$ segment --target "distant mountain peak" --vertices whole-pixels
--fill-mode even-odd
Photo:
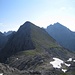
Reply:
[[[60,27],[60,26],[64,27],[61,23],[57,22],[53,24],[51,24],[48,26],[47,27],[47,28],[52,27]]]
[[[61,23],[57,22],[53,24],[50,24],[50,26],[53,25],[63,25]]]
[[[35,24],[31,23],[33,22],[27,21],[21,26],[28,25],[26,26],[30,25],[28,26],[33,25]]]
[[[52,25],[54,26],[60,26],[65,27],[65,26],[58,22],[57,22]]]
[[[58,22],[55,23],[48,26],[47,25],[47,29],[48,29],[52,30],[50,29],[52,26],[52,29],[57,29],[61,31],[65,30],[66,33],[66,30],[70,32],[71,32],[71,30],[62,24]]]
[[[29,21],[24,22],[27,23],[27,24],[32,22]]]
[[[57,22],[55,23],[54,24],[54,25],[59,24],[57,25],[62,25],[58,22]]]
[[[75,34],[68,28],[58,22],[56,23],[52,24],[54,25],[49,25],[46,30],[50,35],[51,36],[59,43],[64,47],[71,50],[75,50],[75,45],[74,47],[75,41],[74,42],[75,38]]]
[[[19,31],[20,30],[25,31],[26,29],[30,30],[30,27],[33,25],[35,25],[29,21],[26,21],[23,25],[22,24],[18,30]]]

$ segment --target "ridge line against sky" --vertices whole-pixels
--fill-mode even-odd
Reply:
[[[53,24],[57,22],[58,22],[70,29],[70,30],[75,31],[75,0],[0,0],[0,31],[5,32],[3,31],[16,30],[21,26],[19,25],[22,25],[25,21],[29,21],[37,25],[37,26],[44,27],[46,28],[48,25]]]

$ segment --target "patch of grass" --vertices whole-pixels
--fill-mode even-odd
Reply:
[[[23,55],[30,56],[34,56],[38,54],[40,54],[35,50],[28,50],[20,52],[16,55],[20,56]]]
[[[68,75],[66,73],[62,73],[61,75]]]
[[[53,43],[51,45],[50,43],[50,48],[60,48],[57,44]]]
[[[39,43],[39,46],[47,48],[54,47],[59,47],[59,46],[53,38],[49,36],[49,34],[43,29],[36,26],[32,26],[31,29],[31,37],[33,41],[36,45],[36,48]]]
[[[36,50],[28,50],[24,52],[26,56],[27,55],[33,55],[33,56],[37,54]]]

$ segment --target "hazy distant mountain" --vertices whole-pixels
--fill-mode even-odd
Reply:
[[[8,40],[15,32],[13,31],[8,31],[10,32],[5,33],[7,32],[4,33],[0,32],[0,50],[4,47]]]
[[[14,31],[10,31],[2,33],[7,36],[8,35],[12,34]]]
[[[7,38],[4,34],[0,32],[0,49],[2,49],[6,43],[7,42]]]
[[[59,69],[55,69],[50,63],[50,61],[52,61],[54,56],[55,57],[62,59],[64,61],[65,61],[71,57],[74,58],[75,56],[75,54],[68,50],[67,50],[59,45],[54,39],[50,36],[49,35],[45,30],[37,26],[36,27],[33,23],[26,21],[28,22],[26,22],[21,26],[20,27],[17,32],[13,33],[12,36],[11,35],[7,43],[3,49],[1,50],[0,55],[0,61],[4,63],[7,63],[9,66],[14,67],[20,70],[22,70],[22,72],[21,72],[17,75],[21,74],[22,75],[21,73],[23,72],[23,75],[50,75],[49,74],[53,75],[57,74],[58,75],[63,75],[64,73]],[[24,73],[25,72],[27,73]]]
[[[60,44],[64,47],[70,50],[74,50],[75,52],[75,33],[70,30],[66,27],[62,25],[59,23],[55,23],[55,24],[48,26],[46,30],[50,35],[51,36]]]

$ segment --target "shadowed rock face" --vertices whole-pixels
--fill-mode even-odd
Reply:
[[[4,33],[0,32],[0,49],[1,51],[3,47],[4,49],[4,47],[8,41],[8,40],[15,32],[13,30],[13,32],[5,35]]]
[[[0,55],[1,57],[1,61],[4,61],[5,60],[12,55],[20,51],[27,50],[35,49],[35,45],[34,47],[33,43],[31,39],[31,34],[30,36],[31,32],[31,23],[27,22],[21,26],[17,32],[13,35],[11,37],[8,41],[4,48],[2,50]]]
[[[75,33],[70,30],[66,27],[62,25],[59,23],[55,23],[55,24],[48,26],[46,30],[50,35],[51,36],[61,45],[66,48],[72,51],[75,51]]]
[[[6,43],[7,42],[7,38],[4,34],[0,32],[0,49],[2,49]]]

